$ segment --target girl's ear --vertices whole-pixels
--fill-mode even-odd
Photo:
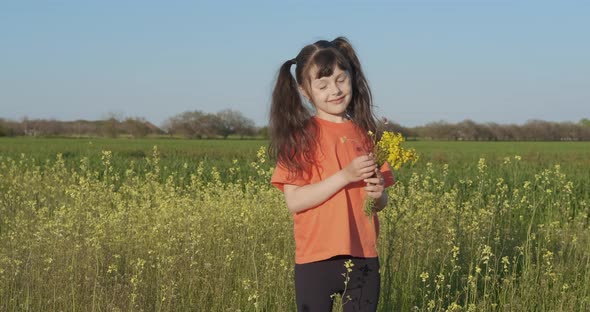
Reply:
[[[306,99],[306,100],[310,102],[310,97],[306,90],[300,86],[298,86],[298,88],[300,92]]]

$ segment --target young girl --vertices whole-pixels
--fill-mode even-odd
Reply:
[[[281,66],[272,98],[269,127],[271,138],[269,150],[271,155],[277,159],[277,165],[270,182],[283,192],[288,209],[293,213],[296,249],[295,280],[296,300],[298,311],[332,311],[332,294],[343,294],[344,311],[375,311],[378,303],[380,285],[379,264],[376,245],[378,234],[378,221],[376,213],[369,217],[363,212],[363,202],[367,196],[374,200],[376,212],[384,208],[387,202],[387,195],[384,189],[394,183],[388,164],[378,169],[371,153],[373,145],[368,135],[369,131],[376,132],[376,124],[372,110],[371,92],[353,48],[345,38],[339,37],[332,41],[321,40],[304,47],[295,58],[287,61]],[[349,281],[345,283],[347,272],[344,263],[352,259],[352,271],[348,273]],[[303,98],[313,106],[314,116],[304,104]],[[291,66],[295,64],[295,80],[291,73]]]

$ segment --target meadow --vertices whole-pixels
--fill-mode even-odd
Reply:
[[[264,140],[78,139],[0,138],[0,311],[294,311],[293,265],[294,251],[291,217],[284,205],[282,194],[268,183],[274,164],[266,157]],[[418,163],[395,172],[397,183],[389,189],[389,206],[378,215],[381,221],[379,247],[382,281],[379,311],[590,311],[590,142],[406,142],[421,155]],[[334,310],[342,310],[340,299]]]

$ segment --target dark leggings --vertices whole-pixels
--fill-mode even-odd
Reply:
[[[378,258],[362,258],[347,256],[337,256],[332,258],[316,262],[295,265],[295,285],[297,309],[301,312],[323,312],[332,311],[333,301],[331,295],[335,293],[343,295],[345,278],[342,274],[346,272],[344,264],[346,260],[351,259],[354,265],[349,275],[350,279],[343,297],[344,311],[376,311],[379,297],[380,285],[379,262]]]

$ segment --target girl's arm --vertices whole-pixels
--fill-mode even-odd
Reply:
[[[373,175],[376,165],[372,155],[367,156],[365,155],[356,158],[346,167],[326,179],[316,183],[300,186],[289,184],[284,184],[284,191],[286,203],[289,210],[293,213],[300,212],[316,206],[327,200],[337,192],[350,183],[366,179]]]

